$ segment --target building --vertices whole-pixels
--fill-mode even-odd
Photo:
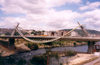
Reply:
[[[51,36],[57,36],[57,32],[55,31],[46,31],[45,30],[44,35]]]
[[[62,30],[58,30],[60,31],[57,31],[57,36],[62,36],[67,35],[65,36],[70,36],[70,34],[66,35],[69,31]]]
[[[57,31],[46,31],[45,30],[44,35],[51,36],[63,36],[70,31],[59,30]],[[70,36],[70,34],[66,35],[69,36]]]
[[[72,37],[81,36],[77,33],[79,32],[73,31],[72,31],[70,36]]]

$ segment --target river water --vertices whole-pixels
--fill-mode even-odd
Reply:
[[[45,53],[46,53],[46,49],[39,49],[37,50],[33,50],[29,52],[19,53],[11,56],[5,57],[1,59],[0,58],[0,62],[1,64],[0,65],[17,65],[19,65],[15,63],[18,63],[20,59],[24,59],[27,63],[23,65],[30,65],[28,64],[30,59],[34,56],[37,55],[41,55]],[[61,47],[51,48],[51,51],[59,51],[72,50],[79,52],[87,52],[88,48],[88,46],[87,45],[83,45],[83,46],[69,47]]]

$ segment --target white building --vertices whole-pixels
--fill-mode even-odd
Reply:
[[[74,36],[78,36],[80,35],[76,32],[75,31],[71,32],[71,35],[69,36],[76,37]]]

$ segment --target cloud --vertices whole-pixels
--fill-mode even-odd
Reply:
[[[0,22],[0,26],[4,27],[2,26],[9,28],[7,27],[12,27],[16,25],[17,21],[18,22],[20,23],[20,27],[29,29],[46,30],[54,30],[64,28],[70,28],[68,27],[73,28],[71,27],[75,26],[75,24],[74,19],[78,18],[80,15],[79,13],[75,12],[74,12],[70,10],[57,11],[54,9],[53,8],[53,7],[58,6],[65,5],[63,4],[70,3],[79,3],[82,1],[80,0],[62,0],[64,1],[60,0],[8,0],[10,1],[6,0],[2,0],[3,1],[0,1],[1,6],[2,4],[2,8],[0,8],[0,10],[1,10],[6,14],[19,13],[23,14],[21,13],[25,14],[25,16],[15,17],[5,17],[3,18],[3,22]],[[73,24],[74,25],[69,25],[69,24]]]
[[[80,7],[79,9],[81,10],[94,9],[98,8],[100,6],[100,2],[92,2],[94,3],[89,3],[85,6]]]
[[[0,22],[0,27],[5,27],[9,28],[10,27],[14,27],[17,23],[18,22],[20,23],[20,27],[27,29],[45,30],[55,30],[67,28],[72,28],[76,26],[76,22],[75,24],[76,18],[78,21],[78,19],[84,23],[86,23],[86,24],[88,28],[100,30],[99,26],[100,24],[100,9],[98,8],[100,5],[100,3],[98,2],[90,3],[85,6],[81,7],[80,6],[80,10],[84,10],[91,9],[90,11],[83,12],[81,13],[70,10],[66,10],[58,11],[52,8],[54,7],[58,7],[66,4],[69,3],[74,4],[72,3],[78,4],[82,1],[80,0],[62,0],[64,1],[60,0],[8,0],[10,1],[6,0],[1,0],[0,3],[0,4],[2,7],[0,9],[1,10],[6,14],[17,14],[15,13],[25,14],[25,16],[13,17],[9,16],[7,17],[3,17],[2,20],[4,22]],[[85,20],[80,20],[82,18]]]
[[[77,4],[81,2],[81,0],[69,0],[71,1],[67,0],[46,0],[47,6],[50,7],[55,7],[59,6],[64,5],[67,3],[76,3]]]
[[[100,9],[96,9],[94,10],[85,12],[85,14],[84,12],[82,16],[86,19],[82,20],[87,24],[88,28],[90,27],[92,29],[100,30],[100,26],[99,28],[100,24],[100,14],[99,16],[100,12]]]
[[[26,13],[24,14],[32,12],[33,13],[39,13],[43,12],[46,8],[45,2],[42,2],[45,0],[40,1],[42,0],[29,0],[31,1],[27,0],[8,0],[10,1],[6,0],[2,0],[1,2],[2,8],[0,9],[6,13]]]
[[[0,9],[6,13],[31,13],[29,12],[33,13],[37,13],[35,14],[40,13],[45,13],[46,11],[47,10],[52,7],[60,6],[65,4],[68,3],[79,3],[82,1],[80,0],[69,0],[71,1],[67,0],[1,0],[0,3],[2,5],[2,9],[1,7]]]
[[[34,15],[30,13],[31,14],[28,14],[24,17],[8,17],[4,18],[4,23],[3,21],[1,25],[3,25],[7,27],[12,27],[16,25],[18,21],[20,23],[20,27],[27,29],[31,29],[44,30],[55,30],[65,28],[72,28],[76,26],[74,20],[75,19],[79,17],[80,15],[80,14],[76,12],[72,12],[71,10],[67,10],[58,12],[54,10],[49,11],[47,14],[42,15],[40,14],[36,15],[38,14],[34,14]],[[69,24],[73,24],[74,25],[69,25]]]
[[[49,21],[52,21],[48,23],[48,25],[53,27],[54,28],[73,28],[71,27],[75,26],[75,21],[74,20],[79,17],[80,17],[80,14],[76,12],[74,12],[70,10],[63,10],[65,11],[55,12],[57,11],[50,12],[54,15],[49,15],[48,19],[49,18],[48,22]],[[72,24],[74,25],[69,25]]]
[[[96,9],[94,10],[85,12],[84,15],[84,16],[93,18],[94,19],[100,19],[100,14],[99,16],[100,12],[100,9]]]

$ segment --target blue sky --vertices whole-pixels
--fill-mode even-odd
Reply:
[[[86,28],[91,29],[100,30],[100,26],[99,28],[100,22],[100,18],[99,14],[100,8],[100,0],[69,0],[71,1],[67,0],[35,0],[37,1],[33,0],[8,0],[10,1],[6,0],[1,0],[0,3],[0,27],[8,27],[6,28],[14,27],[18,22],[20,23],[20,27],[22,27],[26,29],[30,29],[45,30],[56,30],[68,28],[75,28],[73,27],[77,26],[77,21],[81,21],[79,22],[86,26]],[[90,25],[91,23],[91,27]]]
[[[81,12],[78,8],[81,6],[85,6],[87,3],[88,2],[92,3],[95,2],[99,2],[100,0],[83,0],[82,3],[78,4],[69,4],[71,3],[63,5],[59,7],[54,7],[55,9],[59,11],[64,10],[69,10]],[[99,7],[100,7],[100,6],[99,5]]]

